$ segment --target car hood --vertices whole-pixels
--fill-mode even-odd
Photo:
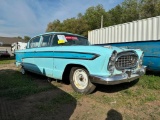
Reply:
[[[128,49],[116,47],[110,46],[60,46],[56,48],[55,51],[63,51],[78,52],[83,52],[88,53],[86,52],[91,53],[104,54],[102,53],[106,54],[107,52],[111,53],[115,50],[118,52],[127,51]]]

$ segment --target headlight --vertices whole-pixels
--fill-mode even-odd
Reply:
[[[142,66],[143,62],[144,53],[143,52],[139,60],[139,66]]]
[[[115,62],[117,54],[117,53],[118,52],[114,51],[111,56],[109,60],[108,67],[109,72],[112,74],[113,74],[115,67]]]

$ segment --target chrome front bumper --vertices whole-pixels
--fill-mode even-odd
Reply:
[[[108,77],[98,76],[92,76],[91,74],[90,78],[91,82],[100,84],[113,85],[122,83],[129,82],[133,81],[137,79],[141,76],[145,74],[146,70],[146,66],[142,66],[139,70],[135,72],[131,71],[127,71],[122,74],[113,75]]]

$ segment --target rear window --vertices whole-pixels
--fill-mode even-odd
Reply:
[[[84,37],[69,35],[55,35],[54,39],[53,40],[53,45],[89,45],[88,39]]]

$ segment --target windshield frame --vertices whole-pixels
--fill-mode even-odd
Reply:
[[[67,46],[89,46],[90,44],[90,43],[87,38],[87,37],[77,35],[71,34],[55,34],[53,38],[52,46],[62,46],[60,45]],[[69,40],[66,39],[64,40],[65,42],[66,43],[58,44],[58,40],[59,40],[58,36],[62,36],[66,38],[67,36],[72,37],[70,40],[68,39]],[[74,40],[75,39],[71,39],[74,38],[78,38]],[[54,43],[56,44],[53,44]]]

